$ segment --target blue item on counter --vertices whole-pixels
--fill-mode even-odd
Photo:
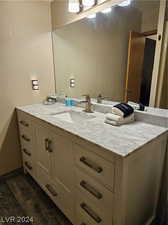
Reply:
[[[69,98],[67,96],[65,99],[65,106],[71,106],[71,102]]]
[[[75,106],[75,101],[74,100],[67,97],[65,99],[65,105],[68,106]]]
[[[75,102],[72,98],[70,101],[70,105],[73,106],[75,106]]]

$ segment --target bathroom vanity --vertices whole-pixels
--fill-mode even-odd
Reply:
[[[60,103],[49,106],[45,106],[41,104],[21,107],[17,108],[19,131],[24,170],[30,174],[74,225],[146,225],[151,224],[155,216],[159,193],[167,140],[167,128],[145,123],[141,121],[119,127],[110,126],[104,123],[105,114],[97,112],[89,114],[82,112],[82,108],[76,107],[66,107]]]

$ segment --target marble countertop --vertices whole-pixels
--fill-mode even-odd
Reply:
[[[141,114],[145,114],[143,115],[147,114],[160,117],[167,118],[168,120],[168,109],[164,109],[151,107],[146,106],[145,109],[145,111],[135,110],[135,112]],[[105,103],[100,105],[104,105],[102,106],[106,107],[109,106],[107,107],[114,106],[116,104],[120,103],[118,102],[107,101],[103,100],[103,103]],[[97,104],[95,99],[92,100],[95,105],[99,105],[101,104]]]
[[[168,109],[162,109],[158,108],[146,107],[146,111],[138,111],[138,113],[145,114],[149,114],[155,116],[166,118],[168,119]]]
[[[60,128],[97,145],[115,153],[123,157],[127,156],[142,146],[164,133],[168,131],[166,128],[154,125],[149,124],[139,121],[135,121],[134,123],[123,125],[118,127],[109,125],[104,123],[105,114],[98,112],[91,113],[95,116],[95,118],[75,123],[56,118],[54,114],[59,112],[72,110],[77,111],[82,111],[83,109],[79,107],[66,107],[61,103],[57,103],[53,105],[49,105],[37,104],[18,107],[16,108],[18,109],[40,119]]]

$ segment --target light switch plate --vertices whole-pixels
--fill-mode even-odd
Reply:
[[[76,79],[72,78],[70,80],[70,88],[74,88],[75,86],[75,80]]]
[[[39,81],[37,80],[32,80],[32,90],[39,90]]]

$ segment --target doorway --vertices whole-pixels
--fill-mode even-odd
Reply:
[[[153,30],[155,31],[151,31],[143,33],[139,33],[132,31],[130,33],[129,43],[128,54],[127,73],[126,76],[125,97],[125,102],[132,101],[136,102],[140,102],[146,106],[149,106],[150,96],[151,85],[152,79],[153,70],[155,54],[156,44],[156,40],[157,30]]]
[[[142,77],[140,93],[140,102],[146,106],[149,106],[150,95],[151,85],[153,70],[154,61],[155,53],[156,44],[156,40],[150,38],[146,38],[145,42],[144,57],[143,68],[142,73]]]

